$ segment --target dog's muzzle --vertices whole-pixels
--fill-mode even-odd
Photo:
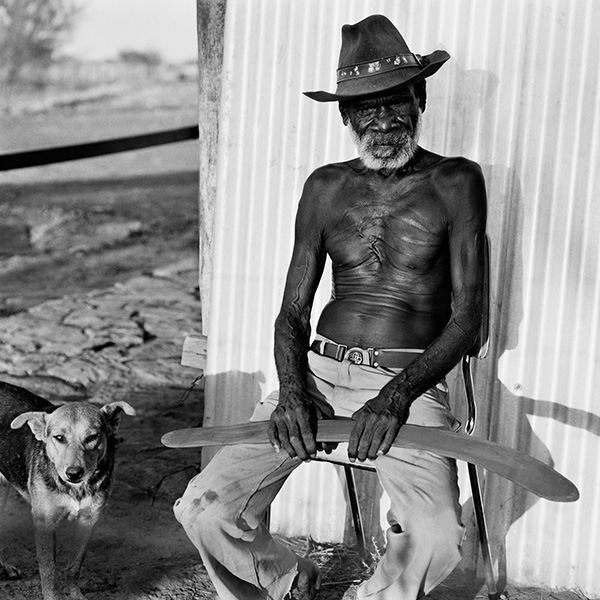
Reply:
[[[65,473],[69,483],[80,483],[82,480],[85,473],[84,468],[80,467],[68,467]]]

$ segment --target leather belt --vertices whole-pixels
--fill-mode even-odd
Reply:
[[[339,362],[346,360],[358,365],[362,364],[373,367],[404,368],[420,354],[423,350],[382,349],[350,347],[325,340],[315,340],[311,345],[310,349],[320,355],[337,360]]]

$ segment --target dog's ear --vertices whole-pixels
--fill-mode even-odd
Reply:
[[[105,415],[108,423],[113,433],[115,433],[120,425],[121,411],[130,416],[135,416],[136,412],[134,408],[130,406],[127,402],[121,401],[116,401],[103,406],[100,410],[101,413]]]
[[[15,418],[10,425],[12,429],[20,429],[26,422],[33,433],[38,440],[44,441],[45,439],[46,413],[42,412],[25,412]]]

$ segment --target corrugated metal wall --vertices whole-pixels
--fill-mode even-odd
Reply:
[[[334,106],[315,103],[300,95],[303,90],[333,89],[341,26],[376,12],[384,13],[396,23],[414,52],[425,53],[445,47],[453,57],[429,82],[422,145],[444,155],[466,155],[482,164],[488,187],[492,249],[493,335],[490,356],[478,366],[478,389],[484,396],[480,433],[551,462],[578,485],[583,496],[578,503],[566,505],[539,500],[494,475],[486,477],[485,492],[494,552],[502,572],[513,582],[577,588],[590,596],[600,596],[599,507],[600,491],[600,410],[595,407],[595,374],[599,365],[600,251],[598,185],[600,110],[598,95],[600,4],[594,0],[485,0],[360,0],[229,0],[227,8],[224,76],[208,353],[206,425],[246,421],[255,402],[277,386],[272,351],[272,333],[291,249],[295,208],[306,176],[320,164],[353,157],[353,150]],[[274,510],[275,525],[287,533],[309,532],[323,539],[339,539],[345,527],[342,488],[333,484],[329,465],[319,465],[311,484],[310,503],[304,475],[291,482]],[[328,282],[324,283],[319,302],[328,298]],[[472,543],[466,561],[476,560]]]

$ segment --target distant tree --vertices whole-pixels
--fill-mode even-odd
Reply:
[[[158,52],[154,51],[124,50],[120,51],[118,56],[120,61],[132,64],[142,64],[151,67],[158,67],[162,62],[162,58]]]
[[[17,80],[24,66],[31,64],[45,66],[49,65],[56,52],[64,42],[82,8],[78,0],[0,0],[0,73],[3,80],[9,84]]]

